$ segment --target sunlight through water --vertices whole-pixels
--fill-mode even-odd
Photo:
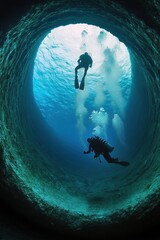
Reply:
[[[33,90],[36,101],[44,118],[58,136],[64,141],[64,136],[68,147],[75,149],[81,154],[82,148],[86,147],[86,138],[92,135],[97,135],[109,141],[113,146],[121,144],[126,146],[124,125],[125,115],[125,108],[130,95],[131,83],[131,66],[129,53],[126,46],[110,33],[105,30],[95,26],[84,24],[74,24],[72,25],[62,26],[54,29],[47,35],[39,47],[35,61],[33,81]],[[75,69],[79,56],[87,51],[91,56],[93,60],[93,66],[88,70],[85,82],[85,90],[74,89]],[[79,80],[81,80],[84,69],[79,69]]]

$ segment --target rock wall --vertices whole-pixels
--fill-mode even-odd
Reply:
[[[39,238],[35,230],[30,231],[30,222],[34,223],[37,230],[39,225],[50,232],[64,233],[63,237],[75,237],[86,238],[90,237],[99,239],[108,236],[116,239],[120,235],[126,239],[144,234],[149,229],[155,228],[158,224],[159,217],[160,181],[159,141],[160,131],[159,118],[160,108],[159,91],[160,87],[159,78],[159,62],[160,58],[159,51],[160,44],[159,31],[159,1],[135,1],[131,4],[126,1],[112,1],[106,0],[92,1],[65,1],[44,1],[40,3],[36,1],[23,1],[23,4],[6,2],[1,10],[1,14],[0,71],[1,88],[0,89],[1,123],[0,127],[1,131],[1,178],[0,182],[2,206],[11,210],[7,213],[3,212],[0,223],[5,219],[2,229],[2,239],[12,239],[11,235],[20,223],[17,219],[17,226],[7,219],[13,211],[20,218],[27,219],[27,227],[22,226],[18,237],[15,232],[15,239],[22,239],[23,233],[31,231],[28,239],[34,239]],[[128,140],[133,147],[131,153],[133,164],[131,169],[123,176],[118,178],[118,182],[123,182],[120,192],[116,187],[103,195],[101,199],[90,200],[90,206],[94,211],[94,215],[84,211],[79,212],[73,211],[73,204],[80,204],[85,208],[88,199],[80,194],[74,198],[66,189],[75,178],[74,173],[68,171],[65,179],[66,185],[61,186],[62,176],[64,176],[64,169],[57,166],[56,161],[51,164],[50,159],[56,159],[54,148],[61,148],[61,141],[51,134],[49,128],[44,121],[34,101],[32,89],[32,81],[34,58],[39,45],[48,32],[55,27],[72,23],[85,23],[97,25],[111,32],[127,45],[130,51],[133,69],[133,83],[132,92],[127,112],[128,116],[126,123],[126,128],[130,129],[130,122],[133,130],[128,132]],[[103,213],[99,215],[96,214],[97,203],[99,208],[103,205]],[[95,193],[102,190],[102,187],[95,186]],[[46,137],[51,144],[46,144]],[[139,133],[135,144],[137,132]],[[78,184],[84,183],[79,180]],[[71,189],[75,188],[71,184]],[[101,185],[104,186],[104,180]]]

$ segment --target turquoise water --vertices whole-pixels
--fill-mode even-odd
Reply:
[[[125,125],[124,127],[126,106],[130,95],[130,91],[132,82],[131,65],[129,53],[126,46],[110,33],[103,29],[92,25],[82,24],[74,24],[56,28],[47,35],[39,47],[35,61],[33,80],[33,91],[36,102],[43,116],[48,124],[65,145],[69,149],[71,153],[76,154],[78,162],[82,157],[86,161],[90,156],[83,156],[83,150],[88,149],[86,139],[92,135],[97,135],[107,140],[111,145],[115,146],[115,154],[121,155],[122,151],[122,146],[127,148],[127,143],[125,137]],[[79,56],[87,51],[92,56],[93,62],[92,68],[89,68],[86,78],[84,91],[79,89],[74,89],[74,74]],[[78,74],[80,83],[84,70],[80,69]]]
[[[104,9],[103,1],[94,2],[100,11],[89,3],[87,12],[85,12],[83,22],[95,23],[113,33],[126,43],[127,48],[108,32],[102,29],[83,25],[73,25],[57,28],[62,22],[69,23],[81,22],[82,17],[78,6],[74,13],[69,5],[68,12],[63,9],[61,1],[50,5],[40,6],[21,20],[17,26],[8,33],[6,41],[1,50],[2,63],[1,74],[1,144],[3,149],[4,171],[4,179],[18,209],[21,202],[21,211],[31,219],[35,212],[35,222],[38,214],[42,214],[41,223],[48,221],[48,225],[57,227],[61,230],[61,226],[72,229],[81,229],[85,226],[106,225],[129,219],[137,219],[148,211],[147,204],[150,206],[149,211],[158,204],[159,198],[159,99],[158,53],[157,55],[158,38],[145,24],[114,5],[108,6]],[[126,168],[112,164],[108,164],[102,157],[102,163],[93,159],[93,154],[84,155],[83,151],[88,149],[86,139],[95,134],[107,140],[115,148],[111,155],[130,162],[130,166]],[[92,68],[87,71],[85,91],[74,89],[74,71],[79,55],[87,50],[92,56],[94,63]],[[32,207],[33,212],[24,207],[23,201]],[[109,15],[109,7],[113,8],[112,16]],[[84,4],[76,2],[84,11]],[[81,78],[83,71],[79,71],[79,81]],[[119,14],[115,15],[116,10]],[[18,188],[18,194],[15,193]]]

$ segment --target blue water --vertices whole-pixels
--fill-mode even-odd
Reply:
[[[115,149],[112,155],[125,158],[121,148],[127,148],[127,142],[125,136],[125,112],[131,89],[132,81],[131,65],[129,53],[126,46],[110,33],[103,29],[91,25],[83,24],[76,24],[55,28],[46,36],[39,47],[35,61],[33,80],[33,91],[36,102],[44,118],[53,131],[59,137],[66,148],[70,153],[70,159],[76,159],[77,163],[91,159],[87,164],[99,164],[93,160],[93,155],[83,155],[83,151],[88,148],[86,139],[93,135],[97,135],[108,141]],[[74,89],[74,69],[77,65],[77,61],[80,55],[86,51],[91,54],[93,61],[93,67],[89,69],[86,77],[85,90]],[[80,81],[84,70],[80,68],[78,75]]]
[[[61,5],[42,6],[23,18],[17,26],[7,34],[6,42],[1,50],[2,62],[1,77],[2,81],[1,96],[2,107],[1,122],[1,142],[4,149],[3,158],[5,165],[2,169],[2,175],[5,182],[4,186],[5,192],[11,193],[17,209],[28,217],[40,221],[44,225],[50,221],[49,227],[63,230],[67,227],[78,230],[85,228],[87,233],[93,229],[98,234],[104,226],[106,233],[111,225],[111,232],[118,223],[122,226],[124,222],[128,225],[127,220],[144,222],[144,214],[148,215],[154,207],[158,206],[159,196],[159,138],[158,63],[157,47],[158,47],[157,34],[142,21],[138,21],[137,17],[133,15],[131,21],[123,23],[123,17],[130,19],[128,14],[120,7],[121,12],[113,6],[113,10],[110,17],[109,12],[102,11],[97,15],[96,3],[91,10],[87,1],[88,9],[86,13],[91,12],[91,20],[86,16],[87,21],[92,21],[94,12],[97,25],[100,17],[106,29],[108,25],[123,37],[124,41],[128,43],[131,49],[134,79],[132,86],[130,57],[126,47],[111,34],[99,28],[85,25],[72,25],[54,29],[42,43],[35,59],[33,86],[35,101],[41,112],[43,118],[41,118],[32,98],[31,83],[33,57],[41,34],[67,17],[71,21],[78,21],[84,8],[79,4],[82,11],[76,19],[75,14],[79,12],[78,4],[74,13],[67,0],[68,6],[64,13],[64,6],[59,13],[57,8]],[[87,138],[94,134],[99,135],[115,147],[111,155],[118,156],[120,160],[131,162],[128,168],[113,164],[109,164],[102,158],[101,164],[93,159],[93,154],[84,155],[83,151],[87,149]],[[74,71],[79,55],[86,51],[91,54],[94,62],[86,77],[86,85],[84,91],[74,89]],[[98,1],[98,9],[103,10],[104,1]],[[116,22],[122,23],[123,28],[114,24],[116,16]],[[127,157],[127,149],[131,150],[130,156]],[[80,79],[83,71],[78,73]],[[25,202],[30,203],[27,209]],[[94,228],[98,224],[101,228]],[[31,205],[36,212],[32,211]],[[112,16],[113,12],[118,14]],[[44,123],[43,117],[48,125]],[[131,34],[126,36],[126,32]],[[135,27],[139,24],[139,28]]]

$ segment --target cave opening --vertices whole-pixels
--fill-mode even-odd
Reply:
[[[9,187],[15,187],[24,194],[25,201],[31,203],[36,210],[48,217],[48,224],[51,228],[55,224],[59,231],[63,225],[66,229],[77,230],[87,227],[99,226],[113,224],[134,215],[137,209],[141,209],[141,214],[145,213],[144,207],[150,196],[154,195],[158,199],[157,193],[159,180],[158,145],[155,137],[159,135],[158,114],[158,100],[156,101],[157,66],[155,57],[151,67],[151,58],[147,60],[146,47],[150,56],[155,55],[156,36],[152,37],[149,31],[145,35],[146,26],[141,22],[138,28],[132,26],[137,26],[138,20],[125,12],[121,15],[117,6],[112,6],[103,11],[103,6],[99,5],[93,6],[88,2],[85,7],[81,6],[77,9],[72,6],[56,9],[53,3],[35,8],[11,30],[1,51],[2,61],[1,75],[2,79],[1,98],[2,105],[1,118],[1,144],[4,150],[5,176]],[[55,123],[51,112],[51,119],[46,120],[47,115],[43,114],[41,106],[37,107],[34,96],[33,91],[33,81],[34,62],[39,45],[51,29],[61,26],[64,21],[69,24],[82,21],[81,12],[85,13],[83,23],[94,24],[110,31],[129,47],[132,66],[132,85],[127,100],[125,124],[127,143],[129,147],[127,155],[131,165],[128,169],[107,165],[101,169],[101,165],[94,162],[92,158],[82,159],[83,163],[77,164],[75,154],[72,162],[70,158],[71,154],[57,131],[58,115]],[[105,116],[103,109],[91,111],[90,119],[94,124],[97,120],[97,114]],[[112,138],[109,133],[110,139],[113,145],[122,146],[118,149],[125,149],[118,139]],[[89,70],[86,84],[92,88],[91,78],[96,76]],[[64,75],[63,79],[68,87],[71,97],[73,86],[68,80],[68,83]],[[133,22],[123,22],[124,15]],[[98,131],[101,129],[94,126],[89,131]],[[97,104],[102,101],[104,96],[98,96]],[[14,203],[22,201],[18,194]],[[73,61],[77,60],[78,54],[72,61],[73,73],[74,69]],[[137,40],[137,35],[141,35],[141,41]],[[55,96],[61,97],[60,93],[56,92]],[[45,112],[51,106],[46,105]],[[51,121],[55,124],[52,130]],[[67,116],[65,121],[71,120]],[[55,70],[52,74],[60,72]],[[155,207],[156,202],[150,206]],[[62,127],[62,133],[66,130]],[[42,91],[37,88],[38,93]],[[25,209],[22,210],[29,215]],[[46,124],[47,120],[51,123]],[[52,101],[46,102],[52,104]],[[88,138],[87,134],[84,139]]]
[[[125,113],[128,100],[130,96],[131,88],[131,64],[128,50],[125,45],[110,33],[96,26],[84,24],[75,24],[56,28],[49,33],[42,42],[38,50],[35,61],[33,79],[33,91],[36,102],[44,118],[48,124],[59,137],[65,146],[70,149],[70,157],[73,162],[79,162],[78,167],[81,172],[80,163],[83,167],[88,165],[86,159],[83,155],[84,148],[87,148],[86,140],[88,136],[96,135],[107,140],[111,145],[115,146],[115,154],[120,155],[120,158],[126,158],[124,151],[127,152],[127,145],[125,137]],[[85,91],[76,91],[74,87],[75,69],[77,58],[86,51],[90,53],[94,63],[92,69],[89,70],[86,79]],[[95,168],[98,166],[91,160],[93,156],[91,156],[89,162],[89,168],[93,163]],[[79,78],[82,78],[84,70],[79,70]]]

